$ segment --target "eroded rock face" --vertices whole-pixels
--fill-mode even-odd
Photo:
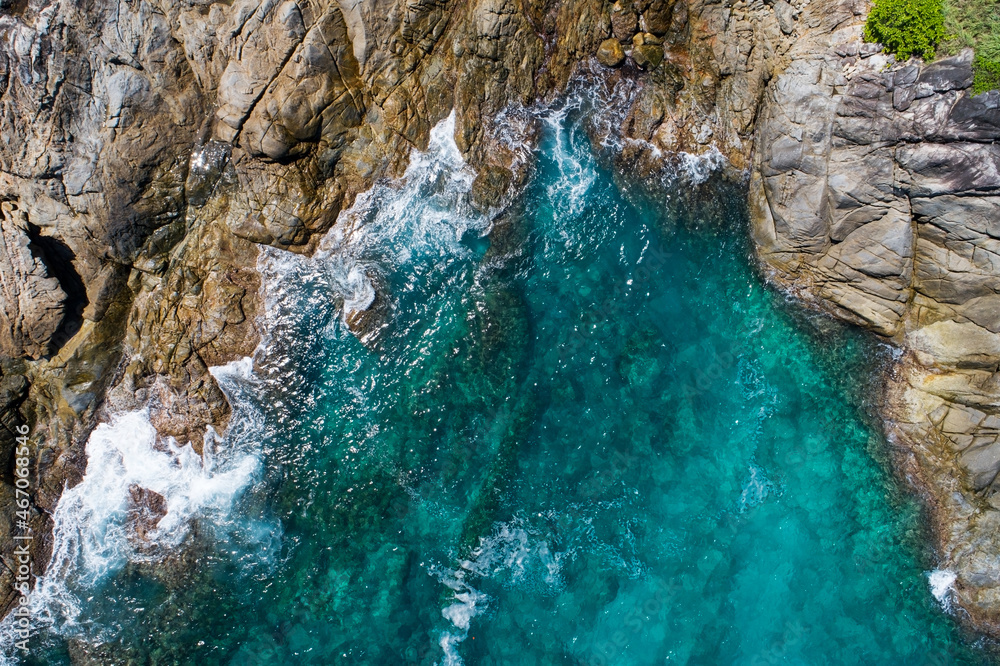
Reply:
[[[199,446],[206,425],[224,428],[230,408],[207,368],[250,354],[258,342],[259,280],[255,267],[260,245],[310,253],[344,208],[379,178],[400,174],[413,148],[426,148],[431,126],[455,111],[457,143],[474,169],[473,205],[486,211],[527,176],[523,161],[495,125],[497,117],[552,98],[581,70],[602,81],[613,94],[622,168],[640,176],[655,173],[682,152],[698,155],[718,148],[736,175],[751,165],[756,240],[777,282],[912,349],[893,386],[892,415],[915,457],[942,524],[961,526],[943,540],[944,565],[960,571],[961,601],[984,614],[1000,608],[1000,583],[985,559],[1000,551],[992,495],[1000,463],[996,449],[1000,320],[995,267],[998,104],[996,96],[969,97],[968,56],[925,67],[892,64],[859,38],[866,2],[651,0],[372,0],[98,1],[32,0],[0,19],[0,232],[0,353],[24,365],[1,420],[31,423],[37,488],[35,526],[42,536],[62,488],[83,473],[85,439],[103,409],[148,408],[159,432]],[[369,309],[348,314],[348,326],[373,346],[387,311],[377,287]],[[155,498],[139,497],[136,505],[152,507],[146,526],[156,524]],[[35,552],[36,572],[48,558],[44,537]],[[0,483],[0,506],[9,501],[10,487]],[[11,548],[0,535],[0,559]]]
[[[885,416],[906,476],[920,486],[934,515],[942,568],[957,572],[956,597],[978,628],[1000,636],[1000,494],[1000,373],[1000,148],[1000,92],[971,97],[971,51],[932,64],[896,63],[861,41],[861,13],[843,11],[847,18],[833,29],[796,45],[789,53],[791,64],[771,83],[761,112],[756,160],[751,185],[755,237],[761,259],[775,281],[817,305],[895,341],[906,354],[890,374]]]
[[[49,276],[48,270],[31,246],[26,214],[9,201],[0,204],[0,352],[9,357],[16,358],[24,356],[35,359],[47,355],[55,343],[55,335],[64,317],[66,295],[55,278]]]
[[[259,280],[255,268],[260,245],[310,253],[344,208],[379,178],[400,175],[413,148],[426,148],[431,127],[454,111],[457,143],[477,174],[472,204],[486,211],[528,175],[518,146],[504,140],[495,120],[506,110],[516,114],[566,89],[573,75],[586,70],[612,90],[627,89],[611,129],[627,140],[622,160],[640,174],[654,173],[682,151],[697,154],[718,147],[738,172],[749,160],[755,112],[767,81],[798,31],[797,5],[715,4],[701,0],[473,0],[287,0],[79,2],[72,0],[26,0],[0,16],[0,197],[3,202],[0,251],[0,354],[21,365],[25,386],[7,416],[32,428],[38,530],[41,534],[64,485],[75,483],[85,467],[84,443],[104,411],[147,407],[159,433],[199,447],[206,427],[225,428],[230,408],[207,368],[251,354],[258,342]],[[376,293],[368,310],[349,313],[348,326],[373,346],[390,300]],[[35,570],[41,571],[47,558],[46,539],[39,539]],[[0,535],[0,558],[11,549],[10,542]],[[535,130],[527,120],[519,130],[528,138]],[[7,500],[9,487],[0,483],[0,504]]]

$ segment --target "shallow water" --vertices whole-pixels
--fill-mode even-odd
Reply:
[[[913,664],[987,663],[930,592],[932,564],[917,506],[888,472],[885,446],[865,414],[882,354],[870,339],[800,310],[764,287],[752,268],[741,192],[719,184],[711,201],[700,200],[679,179],[659,205],[625,194],[591,154],[580,113],[548,115],[530,190],[506,215],[492,221],[464,204],[472,180],[443,124],[402,181],[367,194],[312,260],[270,250],[261,261],[267,284],[268,334],[252,374],[246,362],[215,371],[237,407],[231,428],[205,464],[143,444],[144,414],[123,415],[94,435],[86,486],[59,507],[56,560],[35,601],[42,628],[25,663],[61,663],[85,653],[105,663],[358,664]],[[108,490],[130,482],[153,484],[168,498],[169,524],[186,524],[183,547],[161,534],[156,547],[138,548],[127,537],[124,494]],[[345,330],[343,308],[370,301],[372,282],[389,294],[385,327],[368,347]],[[151,464],[161,473],[154,480],[140,473]]]

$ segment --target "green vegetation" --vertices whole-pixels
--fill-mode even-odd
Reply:
[[[1000,88],[1000,0],[944,0],[944,9],[946,37],[938,51],[946,55],[953,55],[963,48],[970,47],[975,49],[973,94],[978,94],[994,89]]]
[[[974,61],[973,70],[974,74],[972,95],[977,95],[995,89],[1000,89],[1000,62],[982,57],[977,55]]]
[[[886,50],[902,60],[914,55],[929,59],[937,55],[953,55],[967,47],[975,49],[973,95],[1000,88],[1000,0],[875,0],[866,22],[864,34],[865,41],[882,43]]]
[[[1000,0],[944,0],[944,11],[946,39],[942,42],[940,50],[943,54],[952,55],[966,47],[975,48],[977,55],[996,61],[1000,61]]]
[[[914,54],[928,59],[934,56],[936,47],[945,37],[945,24],[943,4],[942,0],[875,0],[866,22],[864,37],[867,41],[882,43],[888,52],[895,54],[898,59],[905,60]]]

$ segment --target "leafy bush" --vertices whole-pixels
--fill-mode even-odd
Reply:
[[[1000,62],[977,55],[974,60],[973,69],[974,76],[972,94],[977,95],[995,89],[1000,89]]]
[[[895,54],[898,59],[904,60],[915,54],[930,59],[934,54],[935,48],[945,35],[943,7],[942,0],[875,0],[865,26],[864,37],[867,41],[882,43],[888,52]]]

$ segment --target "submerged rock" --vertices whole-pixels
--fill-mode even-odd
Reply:
[[[1000,636],[1000,571],[995,558],[1000,551],[1000,507],[997,476],[1000,471],[1000,383],[995,372],[1000,365],[1000,262],[995,261],[1000,153],[993,144],[1000,136],[994,106],[970,97],[972,51],[930,64],[897,63],[883,55],[871,54],[859,61],[863,17],[841,2],[833,12],[847,18],[832,31],[808,31],[790,52],[792,64],[775,76],[760,114],[757,161],[751,175],[753,230],[760,257],[774,281],[835,315],[871,329],[900,346],[904,353],[889,375],[884,415],[904,473],[922,491],[934,521],[941,569],[955,573],[954,596],[977,628]],[[807,7],[802,15],[807,25],[812,21]]]

